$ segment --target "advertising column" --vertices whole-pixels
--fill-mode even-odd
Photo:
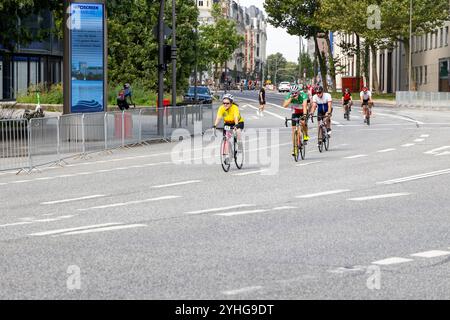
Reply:
[[[85,0],[83,1],[66,1],[66,16],[65,41],[64,64],[64,113],[80,113],[101,112],[106,111],[107,106],[106,55],[106,25],[104,1],[100,0],[93,1]]]

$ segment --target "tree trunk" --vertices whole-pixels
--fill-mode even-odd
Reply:
[[[319,61],[320,71],[322,79],[322,84],[325,92],[329,91],[328,90],[327,79],[327,69],[325,60],[324,53],[321,52],[319,46],[317,36],[314,36],[315,46],[316,53]]]
[[[378,78],[377,69],[377,49],[375,45],[374,44],[370,44],[370,49],[372,57],[372,82],[375,92],[380,92],[380,86]]]
[[[410,58],[411,57],[410,52],[410,47],[409,38],[402,41],[403,44],[405,49],[405,72],[407,81],[406,82],[406,90],[409,91],[411,90],[414,91],[413,85],[414,83],[413,75],[411,74],[410,76],[410,67],[411,63]],[[411,85],[410,83],[411,80]]]
[[[326,32],[326,40],[328,48],[328,58],[329,64],[330,74],[332,81],[332,86],[333,86],[332,90],[335,91],[336,89],[336,72],[333,54],[331,46],[331,44],[329,36],[329,32]]]
[[[361,51],[360,38],[358,34],[356,33],[355,32],[356,40],[356,77],[361,77]]]

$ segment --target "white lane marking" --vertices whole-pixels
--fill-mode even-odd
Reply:
[[[341,126],[341,123],[333,120],[331,120],[331,122],[334,126],[335,125]]]
[[[291,206],[281,206],[283,207],[278,207],[271,209],[274,211],[280,211],[284,210],[297,209],[297,207]]]
[[[78,211],[86,211],[100,209],[105,209],[109,208],[126,206],[131,205],[139,204],[157,201],[168,200],[179,198],[181,198],[181,196],[165,196],[161,197],[142,200],[132,201],[127,202],[123,203],[118,203],[100,206],[98,206],[82,209],[78,209]]]
[[[90,195],[92,196],[87,196],[83,197],[68,199],[60,200],[45,202],[41,203],[41,205],[47,205],[64,203],[78,201],[93,199],[103,197],[105,197],[105,195]]]
[[[84,230],[94,228],[106,227],[109,226],[119,225],[122,223],[108,223],[104,224],[101,224],[84,226],[80,227],[64,229],[60,229],[42,232],[30,234],[30,236],[42,236],[53,235],[61,233],[69,232],[73,231]]]
[[[352,190],[344,189],[339,189],[341,190],[336,190],[324,192],[312,194],[298,196],[295,198],[299,198],[301,199],[317,197],[328,195],[338,194],[341,193],[349,192]]]
[[[263,112],[266,113],[275,117],[282,120],[286,120],[284,119],[286,118],[279,115],[266,110]],[[255,110],[259,110],[259,108],[249,105],[245,105]]]
[[[387,194],[371,196],[355,198],[347,199],[350,201],[361,201],[372,200],[388,198],[398,197],[410,195],[409,193],[394,193],[390,194]]]
[[[186,212],[186,214],[200,214],[205,213],[216,212],[234,209],[240,208],[253,207],[257,205],[251,204],[241,204],[243,205],[238,205],[226,207],[218,208],[207,209],[195,211]]]
[[[450,148],[450,146],[445,146],[437,148],[436,148],[426,152],[424,152],[424,154],[435,155],[443,154],[441,152],[441,151],[446,150]]]
[[[414,142],[422,142],[426,140],[424,139],[418,139],[414,140]]]
[[[378,151],[376,152],[380,153],[385,153],[395,151],[397,150],[394,148],[388,148],[390,149],[386,149]]]
[[[12,184],[16,184],[29,182],[32,180],[21,180],[19,181],[15,181],[9,182]]]
[[[343,159],[355,159],[364,157],[368,157],[368,155],[366,155],[360,154],[362,155],[358,155],[346,157]]]
[[[423,138],[427,138],[431,135],[428,134],[424,134],[419,137]]]
[[[264,210],[260,209],[261,210],[256,210],[240,211],[224,213],[216,214],[214,215],[221,216],[230,216],[241,215],[257,213],[261,213],[268,212],[268,210]]]
[[[65,215],[67,216],[54,217],[56,218],[48,219],[44,219],[36,220],[32,221],[35,223],[36,222],[51,222],[63,220],[72,218],[76,215]]]
[[[108,227],[92,229],[86,230],[69,232],[52,236],[55,237],[65,236],[72,235],[76,235],[92,233],[103,232],[120,230],[134,228],[145,227],[148,225],[142,224],[133,224],[129,225],[123,225]]]
[[[448,251],[434,250],[430,250],[432,251],[420,252],[422,253],[411,254],[411,256],[416,257],[430,258],[439,257],[443,256],[450,255],[450,252]]]
[[[152,186],[152,188],[162,188],[178,186],[190,184],[199,183],[202,181],[200,180],[189,180],[191,181],[186,181],[174,183],[162,185]]]
[[[264,169],[262,170],[253,171],[245,172],[241,173],[233,174],[233,176],[245,176],[255,174],[262,173],[268,171],[268,169]]]
[[[416,123],[414,124],[424,125],[424,123],[420,121],[411,119],[404,117],[401,116],[388,114],[382,113],[377,112],[378,115],[389,117],[402,120],[409,122]]]
[[[31,224],[34,222],[19,222],[15,223],[11,223],[2,225],[0,225],[0,227],[6,227],[13,226],[24,225]]]
[[[298,164],[297,166],[299,167],[304,166],[308,166],[314,164],[320,163],[323,161],[313,161],[315,162],[311,162],[303,164]]]
[[[235,295],[252,292],[253,291],[261,290],[264,287],[260,286],[255,286],[251,287],[248,287],[234,290],[224,291],[223,294],[228,296]]]
[[[442,170],[426,173],[424,174],[420,174],[412,176],[401,178],[389,180],[382,182],[377,182],[377,184],[381,184],[388,185],[411,181],[421,179],[437,176],[446,174],[450,174],[450,169],[444,169],[446,170]]]
[[[381,265],[388,265],[404,263],[413,261],[412,259],[408,259],[399,257],[392,257],[386,259],[373,262],[372,263],[372,264]]]
[[[406,147],[404,148],[409,147],[416,145],[413,143],[407,143],[409,144],[405,144],[400,147]]]

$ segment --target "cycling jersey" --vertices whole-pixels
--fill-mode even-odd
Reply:
[[[234,124],[235,122],[235,116],[237,116],[239,120],[239,124],[240,123],[244,122],[244,119],[241,117],[238,106],[234,104],[232,104],[232,105],[227,111],[223,105],[218,109],[218,116],[224,119],[224,123],[227,124]]]
[[[303,102],[308,100],[308,96],[307,94],[303,92],[299,92],[299,94],[297,98],[291,100],[290,106],[294,114],[302,114],[303,112]],[[286,96],[285,100],[287,100],[291,99],[292,93],[290,93]]]
[[[331,102],[332,102],[332,98],[330,94],[328,93],[323,93],[322,97],[321,98],[316,94],[313,98],[313,103],[316,103],[318,107],[318,112],[320,113],[324,113],[331,112],[331,110],[328,110],[328,103]]]
[[[344,101],[349,101],[352,97],[351,93],[344,93],[343,96]]]
[[[361,90],[360,97],[363,98],[364,102],[365,101],[371,100],[370,99],[372,96],[371,92],[369,91],[366,92],[362,91]]]

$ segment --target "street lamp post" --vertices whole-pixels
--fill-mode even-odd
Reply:
[[[164,10],[165,0],[160,0],[160,5],[158,25],[158,43],[159,47],[158,64],[158,108],[159,106],[158,113],[158,119],[157,123],[158,131],[158,135],[163,135],[163,113],[160,111],[163,110],[164,83],[164,23]]]
[[[412,0],[410,0],[410,39],[409,61],[409,86],[408,90],[411,91],[412,87],[412,13],[413,7]]]
[[[171,50],[172,56],[171,55],[172,61],[172,106],[174,107],[176,106],[177,88],[177,74],[176,76],[177,70],[177,56],[176,35],[176,0],[172,0],[172,46]]]

